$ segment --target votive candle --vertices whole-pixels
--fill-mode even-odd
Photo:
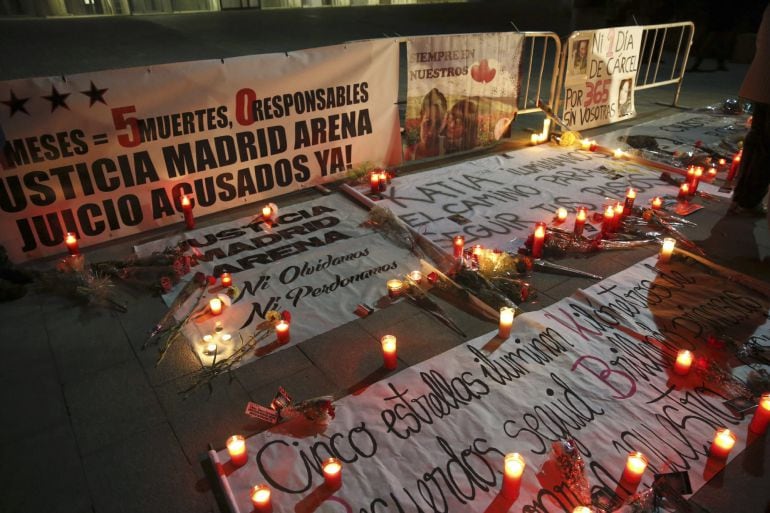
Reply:
[[[262,216],[264,220],[268,221],[272,220],[273,212],[272,208],[268,205],[264,205],[266,206],[263,206],[261,212],[262,212]]]
[[[715,458],[722,459],[726,459],[736,442],[736,435],[726,428],[721,428],[716,430],[715,436],[710,449],[710,455]]]
[[[71,232],[67,232],[65,239],[65,244],[71,256],[76,256],[80,255],[79,247],[77,238],[75,234]]]
[[[767,427],[770,422],[770,393],[765,393],[760,398],[758,406],[754,414],[751,422],[749,428],[752,433],[762,435],[767,429]]]
[[[583,234],[587,216],[585,207],[579,207],[577,213],[573,231],[575,235],[579,236]]]
[[[420,271],[416,270],[411,272],[410,271],[409,276],[410,280],[416,284],[420,284],[422,280],[422,274]]]
[[[614,208],[613,232],[619,229],[624,213],[624,206],[620,202],[616,202]]]
[[[557,209],[556,216],[556,220],[559,224],[567,220],[568,214],[567,209],[563,207],[561,207]]]
[[[681,375],[685,375],[689,373],[693,360],[693,353],[688,350],[680,350],[677,354],[674,366],[674,373]]]
[[[385,192],[387,188],[388,180],[388,176],[386,172],[382,171],[379,175],[379,191],[381,192]]]
[[[284,344],[290,341],[290,325],[286,320],[281,320],[275,325],[277,340],[280,344]]]
[[[401,295],[403,288],[403,281],[396,279],[392,279],[387,281],[386,286],[387,284],[388,294],[391,299],[395,299]]]
[[[248,455],[244,437],[240,435],[233,435],[227,439],[226,445],[231,462],[237,467],[245,465],[248,459]]]
[[[628,455],[622,479],[628,483],[638,483],[641,479],[646,469],[648,461],[646,457],[641,452],[633,452]]]
[[[379,173],[374,172],[370,174],[370,192],[373,194],[377,194],[379,193],[379,189],[380,175]]]
[[[499,319],[499,329],[498,336],[504,339],[506,339],[510,336],[515,310],[511,307],[504,306],[500,308]]]
[[[541,258],[542,254],[546,230],[544,223],[537,223],[535,229],[533,238],[532,251],[532,258]]]
[[[733,180],[740,166],[740,162],[742,158],[742,150],[739,150],[733,157],[726,179],[728,182]]]
[[[691,196],[695,194],[698,188],[698,186],[703,174],[703,168],[699,166],[696,166],[693,171],[693,175],[690,184],[690,189],[689,193]]]
[[[614,226],[614,221],[615,213],[614,208],[610,205],[605,209],[603,221],[602,226],[602,233],[605,235],[612,233]]]
[[[658,259],[660,263],[665,263],[669,262],[673,253],[674,247],[675,249],[676,240],[672,238],[664,238],[660,253],[659,254],[659,259]]]
[[[339,459],[333,458],[329,458],[324,461],[322,469],[326,487],[332,490],[338,490],[342,484],[342,465]]]
[[[192,210],[193,208],[192,204],[190,200],[187,195],[181,195],[181,202],[185,223],[186,229],[191,230],[195,228],[195,222]]]
[[[271,492],[268,486],[263,484],[253,486],[250,496],[255,513],[272,513]]]
[[[632,212],[636,196],[636,191],[632,188],[629,187],[627,191],[624,207],[623,211],[624,215],[628,215]]]
[[[526,463],[523,457],[518,453],[507,453],[504,458],[504,468],[503,491],[503,495],[509,498],[516,498],[519,492],[523,473],[526,467]]]
[[[625,154],[623,150],[619,148],[616,148],[614,151],[614,157],[618,159],[622,159]]]
[[[381,339],[381,345],[383,354],[384,366],[385,369],[392,370],[397,368],[397,338],[393,335],[384,335]]]
[[[212,298],[209,302],[209,307],[212,314],[213,315],[220,315],[222,312],[222,301],[218,298]]]
[[[462,257],[464,248],[465,241],[463,235],[458,235],[453,238],[453,254],[456,259]]]
[[[661,209],[662,205],[663,202],[661,197],[657,196],[653,198],[651,202],[651,206],[653,210],[657,210]]]
[[[679,192],[677,198],[679,200],[687,200],[689,196],[690,186],[688,183],[683,183],[680,185]]]
[[[223,287],[231,287],[232,285],[232,278],[230,273],[224,272],[220,277],[221,283]]]

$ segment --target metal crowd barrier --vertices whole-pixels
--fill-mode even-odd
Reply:
[[[642,41],[634,87],[635,91],[676,84],[672,106],[677,106],[688,58],[692,44],[695,26],[692,22],[677,22],[673,23],[642,26]],[[564,45],[561,55],[556,112],[560,112],[568,57],[568,45]],[[571,33],[566,40],[576,36],[580,31]]]
[[[635,86],[636,91],[668,85],[676,84],[672,106],[678,106],[682,83],[693,38],[695,26],[691,21],[674,23],[643,26],[642,46],[640,57],[640,65],[637,71]],[[668,50],[673,50],[672,61],[670,65],[664,61],[664,52]]]

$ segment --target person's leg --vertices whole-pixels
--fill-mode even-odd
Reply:
[[[762,200],[768,191],[768,184],[770,184],[770,105],[762,103],[754,103],[752,126],[745,139],[737,184],[733,194],[733,201],[745,209],[752,209],[760,206]]]

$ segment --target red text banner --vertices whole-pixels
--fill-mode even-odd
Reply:
[[[70,76],[14,80],[0,83],[0,123],[5,138],[0,166],[1,243],[15,262],[62,252],[65,233],[74,232],[86,246],[182,221],[181,196],[190,198],[196,217],[345,177],[346,170],[362,162],[389,165],[399,158],[397,101],[398,45],[391,41],[370,41],[294,52],[136,68]]]

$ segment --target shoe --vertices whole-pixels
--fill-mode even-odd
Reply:
[[[732,203],[728,210],[728,213],[741,216],[752,217],[763,217],[767,216],[767,208],[762,204],[757,205],[751,208],[743,207],[736,203]]]

